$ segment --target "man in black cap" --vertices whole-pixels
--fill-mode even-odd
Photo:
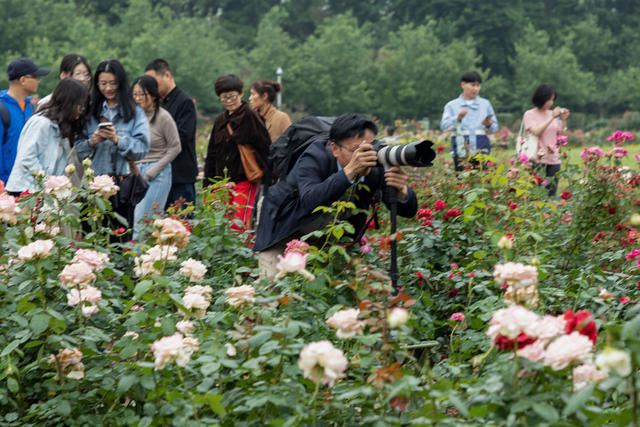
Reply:
[[[49,74],[50,70],[38,67],[31,59],[22,57],[12,61],[7,69],[9,84],[9,89],[0,92],[0,134],[1,141],[0,158],[0,180],[6,183],[12,169],[17,153],[17,146],[21,131],[25,123],[31,116],[33,112],[28,96],[37,93],[39,77]]]

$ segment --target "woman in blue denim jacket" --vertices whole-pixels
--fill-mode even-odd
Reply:
[[[68,163],[74,163],[70,156],[74,143],[83,137],[89,105],[89,94],[87,88],[81,83],[69,78],[60,81],[54,90],[49,101],[42,108],[40,112],[27,121],[21,133],[17,148],[17,157],[6,186],[7,191],[14,193],[39,190],[34,180],[32,172],[41,171],[45,176],[58,175],[63,175]]]
[[[91,103],[91,116],[87,131],[86,139],[77,143],[77,149],[80,159],[90,158],[92,162],[92,167],[96,175],[106,174],[111,176],[126,175],[130,173],[129,164],[145,157],[149,149],[150,141],[149,123],[143,110],[136,106],[132,98],[130,86],[124,68],[117,60],[108,60],[100,63],[95,73]],[[110,122],[112,126],[98,127],[101,122]]]
[[[90,158],[92,162],[92,168],[96,175],[125,176],[131,173],[140,174],[134,162],[143,159],[149,150],[150,146],[150,130],[148,121],[144,111],[134,103],[125,70],[117,60],[108,60],[100,63],[97,68],[93,82],[93,87],[91,103],[91,117],[87,130],[86,139],[77,144],[77,151],[80,159]],[[124,204],[115,207],[115,211],[126,219],[130,228],[133,224],[133,218],[134,206],[129,204]],[[117,222],[112,226],[121,226]],[[102,122],[107,126],[99,126]],[[121,239],[126,240],[128,235]]]

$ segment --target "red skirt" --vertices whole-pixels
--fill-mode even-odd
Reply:
[[[248,181],[245,181],[235,184],[228,204],[233,207],[233,216],[229,219],[233,221],[231,228],[239,231],[243,231],[250,228],[253,209],[255,205],[255,201],[259,186],[259,183],[252,183]]]

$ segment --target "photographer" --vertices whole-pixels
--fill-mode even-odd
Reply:
[[[316,141],[301,155],[286,178],[270,188],[262,203],[254,250],[259,252],[259,264],[266,278],[272,278],[276,272],[277,255],[282,254],[287,242],[313,231],[322,229],[329,220],[319,213],[312,213],[319,206],[329,206],[335,201],[348,197],[359,209],[366,210],[371,206],[375,195],[388,185],[398,190],[398,213],[408,218],[417,212],[417,199],[412,189],[408,187],[408,176],[398,167],[392,167],[386,173],[381,166],[377,166],[377,154],[372,145],[378,130],[372,119],[360,114],[346,114],[337,118],[331,127],[329,138]],[[366,213],[360,213],[345,219],[353,224],[356,235],[366,227]],[[355,191],[346,191],[353,187]]]

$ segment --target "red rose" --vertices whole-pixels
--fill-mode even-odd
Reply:
[[[449,297],[453,298],[454,297],[459,293],[459,289],[450,289],[452,290],[448,290],[447,292],[449,296]]]
[[[566,322],[565,328],[565,332],[569,334],[574,331],[586,336],[595,344],[597,340],[597,327],[592,315],[589,311],[581,310],[574,313],[572,309],[570,309],[564,312],[564,318]]]
[[[450,217],[456,217],[461,215],[461,211],[458,209],[449,209],[445,215],[444,214],[444,219],[446,220]]]
[[[568,191],[563,191],[561,195],[561,198],[567,200],[571,199],[571,193]]]
[[[125,233],[126,231],[127,230],[123,227],[121,227],[114,230],[114,234],[117,235],[121,235]]]
[[[446,204],[445,202],[441,200],[437,200],[434,205],[434,209],[437,210],[442,210],[446,208]]]
[[[437,148],[437,152],[440,153],[442,153],[445,149],[446,148],[442,145],[439,145]]]
[[[502,335],[498,335],[495,340],[494,345],[501,350],[515,350],[515,340],[506,337]],[[517,338],[517,348],[521,349],[535,342],[537,338],[530,338],[526,333],[521,333]]]
[[[613,207],[609,207],[608,211],[610,215],[611,214],[612,215],[616,213],[616,208],[612,206]]]
[[[622,297],[620,297],[619,301],[624,305],[630,302],[630,299],[628,297],[624,296]]]

